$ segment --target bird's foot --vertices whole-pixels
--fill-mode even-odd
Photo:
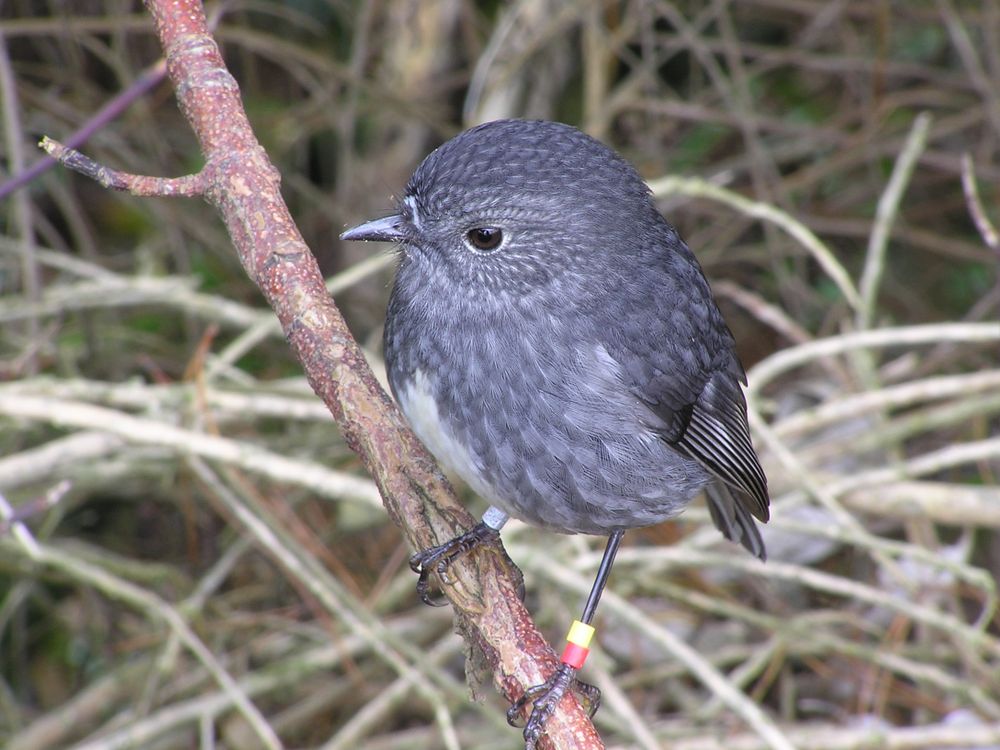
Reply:
[[[429,592],[429,579],[431,573],[436,573],[441,583],[446,585],[452,582],[448,574],[448,569],[457,558],[485,542],[491,542],[499,539],[499,531],[481,522],[464,533],[440,545],[416,553],[408,560],[412,571],[419,574],[416,590],[422,601],[429,606],[444,606],[446,600],[433,598]]]
[[[526,750],[534,750],[538,741],[544,732],[545,725],[555,710],[567,690],[571,689],[576,692],[585,710],[593,717],[600,705],[601,693],[597,687],[576,679],[577,670],[562,662],[546,682],[527,689],[520,699],[513,704],[507,712],[507,721],[512,726],[518,726],[521,713],[527,703],[532,702],[532,710],[524,727],[523,734]]]

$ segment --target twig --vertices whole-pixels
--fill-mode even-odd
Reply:
[[[333,737],[321,746],[318,750],[352,750],[363,746],[363,737],[378,724],[387,720],[387,714],[418,687],[411,674],[398,677],[392,684],[385,687],[350,719],[341,726]],[[454,639],[447,637],[438,642],[427,654],[427,664],[431,669],[440,668],[445,658],[455,656],[456,649]],[[459,750],[459,742],[454,727],[449,725],[448,731],[442,732],[442,739],[447,750]]]
[[[948,375],[926,378],[876,390],[850,394],[826,399],[814,408],[801,411],[780,420],[773,425],[775,434],[785,439],[825,428],[837,422],[843,422],[882,409],[893,409],[910,406],[918,402],[934,401],[1000,390],[1000,369],[956,375]]]
[[[1000,235],[987,215],[978,190],[974,164],[970,154],[966,153],[962,155],[962,185],[968,209],[978,232],[986,245],[995,253],[1000,253]]]
[[[102,429],[134,443],[172,448],[180,454],[194,455],[231,464],[274,480],[298,484],[325,496],[360,502],[369,505],[379,505],[379,495],[371,482],[353,475],[335,471],[315,463],[309,463],[289,458],[251,444],[182,428],[152,419],[138,417],[119,411],[71,401],[0,393],[0,413],[8,416],[38,420],[61,426],[87,430]]]
[[[937,343],[941,341],[975,343],[988,343],[1000,341],[1000,323],[941,323],[890,328],[844,334],[806,343],[780,351],[757,364],[748,374],[748,397],[758,398],[763,387],[784,372],[821,358],[863,348],[909,347]]]
[[[167,67],[165,58],[161,58],[141,72],[127,88],[115,96],[92,116],[76,131],[67,138],[64,148],[73,149],[86,143],[95,133],[99,132],[122,114],[134,103],[143,97],[163,81],[166,76]],[[0,201],[16,190],[30,183],[58,164],[60,160],[53,154],[36,162],[26,169],[18,172],[10,179],[0,185]],[[215,30],[227,7],[224,2],[215,6],[208,20],[208,29]],[[88,19],[74,18],[73,22],[79,29],[87,25]],[[144,26],[149,23],[144,16],[135,16],[136,23]],[[125,20],[123,17],[117,16],[115,26],[120,31]],[[106,24],[98,22],[97,31],[107,33]]]
[[[621,726],[621,731],[634,739],[638,747],[644,750],[663,750],[665,744],[656,738],[652,726],[629,699],[624,689],[616,682],[616,678],[609,669],[603,667],[599,664],[588,664],[588,670],[593,679],[595,686],[601,690],[602,701],[601,705],[602,711],[612,712]]]
[[[45,136],[39,143],[39,147],[63,165],[96,181],[103,187],[132,194],[141,197],[201,197],[205,195],[211,183],[211,170],[206,170],[193,175],[176,178],[165,178],[136,175],[112,169],[100,164],[76,150]]]
[[[766,301],[758,294],[749,291],[729,281],[714,282],[712,286],[715,296],[728,298],[752,314],[755,318],[783,336],[793,343],[800,344],[812,340],[813,336],[802,326],[777,306]]]
[[[994,137],[1000,135],[1000,97],[997,93],[995,82],[982,66],[974,44],[966,27],[950,0],[937,0],[936,4],[952,43],[967,72],[968,77],[979,96],[987,118],[994,131]]]
[[[165,305],[228,326],[242,328],[260,321],[266,313],[215,295],[199,293],[193,289],[194,280],[175,276],[165,278],[117,276],[50,286],[35,303],[23,297],[10,297],[0,301],[0,322],[20,320],[30,315],[45,316],[58,315],[70,311],[144,305]]]
[[[21,525],[26,521],[43,513],[57,505],[71,488],[71,482],[64,480],[59,482],[43,495],[13,508],[0,494],[0,536],[5,535],[16,524]]]
[[[763,578],[788,581],[829,594],[893,610],[921,623],[939,630],[943,636],[961,639],[995,659],[1000,658],[1000,642],[992,635],[963,622],[955,615],[938,611],[930,606],[895,595],[866,584],[795,564],[769,560],[765,567],[752,558],[741,555],[729,555],[672,547],[652,551],[634,548],[625,549],[620,553],[629,564],[644,563],[650,568],[662,569],[667,563],[705,569],[716,567],[736,570]],[[566,572],[559,580],[569,586],[580,588],[582,577]],[[550,572],[540,567],[538,572],[545,574]],[[586,563],[597,564],[591,558]]]
[[[856,323],[858,329],[863,330],[870,328],[874,319],[877,293],[883,270],[890,232],[906,187],[918,160],[925,147],[932,121],[931,116],[925,112],[917,116],[911,128],[904,147],[896,161],[889,181],[878,202],[874,224],[870,235],[864,266],[859,284],[862,306],[857,312]]]
[[[843,489],[843,502],[856,512],[899,519],[918,518],[949,526],[964,526],[972,528],[991,528],[1000,530],[1000,491],[993,487],[982,487],[964,484],[928,481],[901,481],[874,483],[882,477],[870,477],[872,485]],[[970,456],[967,461],[977,460],[978,456]]]
[[[860,727],[828,726],[808,726],[789,730],[787,734],[796,747],[812,750],[932,750],[938,748],[983,748],[996,746],[1000,739],[1000,723],[944,723],[915,727],[894,727],[885,722]],[[742,734],[723,738],[708,736],[679,740],[673,744],[674,750],[764,750],[767,746],[758,737]]]
[[[212,360],[206,369],[206,377],[210,380],[217,375],[225,368],[233,364],[262,341],[269,337],[281,334],[281,328],[277,320],[272,315],[266,315],[253,325],[248,327],[219,353]],[[390,266],[395,261],[391,255],[386,254],[373,257],[360,262],[328,279],[326,286],[329,294],[335,295],[362,279]]]
[[[5,35],[0,30],[0,109],[4,123],[5,146],[12,169],[17,172],[23,168],[25,154],[19,102],[20,98],[9,56]],[[30,199],[26,193],[18,193],[14,198],[13,224],[11,233],[19,238],[20,272],[20,281],[26,297],[33,302],[38,299],[41,288],[41,277],[36,254],[37,246]],[[29,344],[20,364],[30,375],[38,372],[38,352],[34,345],[40,338],[40,324],[37,316],[32,315],[27,318],[25,329],[25,339]]]

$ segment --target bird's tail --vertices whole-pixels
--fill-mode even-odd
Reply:
[[[720,480],[715,480],[706,489],[708,509],[715,525],[727,539],[741,544],[751,553],[762,560],[766,560],[766,550],[757,525],[750,513],[733,495],[731,489]]]

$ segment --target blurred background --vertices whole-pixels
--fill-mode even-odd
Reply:
[[[675,522],[628,534],[599,620],[597,648],[583,675],[606,695],[596,722],[610,747],[706,749],[780,747],[747,722],[756,703],[794,746],[802,748],[1000,748],[1000,625],[996,611],[1000,545],[1000,245],[993,226],[1000,216],[1000,1],[754,0],[591,2],[248,0],[207,6],[257,135],[282,175],[284,195],[354,332],[377,369],[392,259],[386,248],[339,243],[343,227],[390,212],[412,170],[432,148],[471,124],[509,116],[570,122],[613,146],[636,165],[705,267],[750,373],[753,435],[771,482],[773,504],[765,566],[721,539],[700,502]],[[469,700],[463,648],[448,610],[419,604],[405,546],[357,461],[310,389],[212,209],[200,200],[133,199],[60,168],[36,171],[42,134],[64,141],[87,128],[82,150],[108,167],[171,177],[198,171],[200,152],[163,77],[150,19],[138,2],[5,0],[0,9],[0,746],[11,748],[256,748],[268,739],[246,701],[288,748],[517,748],[520,741],[486,675],[471,670],[480,702]],[[604,540],[560,536],[515,525],[504,532],[507,549],[526,574],[527,604],[556,644],[589,588]],[[723,703],[677,656],[677,641],[686,642],[747,697]]]

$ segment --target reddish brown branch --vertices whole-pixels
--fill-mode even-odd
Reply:
[[[167,69],[182,110],[197,136],[207,163],[200,174],[168,181],[111,171],[68,151],[62,152],[70,163],[108,186],[142,195],[203,195],[220,211],[243,265],[277,315],[292,349],[302,364],[310,384],[332,412],[351,448],[359,455],[381,491],[387,511],[414,548],[426,548],[471,527],[473,520],[456,500],[445,479],[375,379],[326,290],[319,269],[290,216],[279,192],[279,176],[252,132],[241,103],[237,83],[227,71],[197,0],[146,0],[167,59]],[[555,657],[518,598],[517,574],[506,555],[498,549],[474,553],[450,569],[455,583],[445,591],[459,615],[464,636],[493,669],[495,683],[509,701],[518,698],[526,687],[541,683],[555,666]],[[549,748],[603,748],[594,727],[573,696],[567,696],[547,725]]]
[[[204,170],[198,174],[175,178],[169,178],[135,175],[112,169],[102,165],[76,150],[44,136],[38,146],[65,166],[93,179],[106,188],[122,191],[141,197],[193,197],[204,196],[208,187],[210,170]]]

